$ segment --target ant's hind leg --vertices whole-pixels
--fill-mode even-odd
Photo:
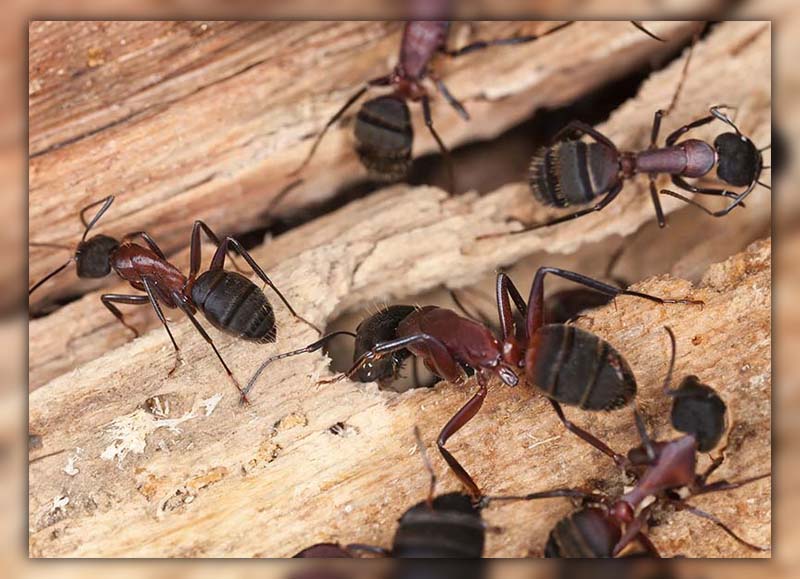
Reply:
[[[100,299],[103,304],[117,319],[121,323],[135,335],[133,336],[139,338],[139,333],[137,329],[126,322],[123,314],[113,303],[132,305],[143,305],[149,303],[149,298],[145,295],[106,294],[102,294]]]

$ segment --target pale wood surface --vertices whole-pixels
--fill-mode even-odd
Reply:
[[[30,428],[44,437],[43,453],[66,448],[67,452],[30,465],[30,549],[33,556],[287,556],[313,541],[334,539],[381,544],[389,543],[398,514],[425,494],[425,474],[413,449],[412,425],[418,424],[429,442],[472,389],[443,384],[434,389],[395,395],[348,381],[317,387],[315,381],[328,375],[326,358],[318,354],[286,360],[273,366],[253,394],[253,406],[239,408],[232,388],[203,345],[189,340],[190,329],[183,323],[176,325],[178,340],[187,344],[187,364],[167,380],[172,355],[159,332],[153,332],[63,376],[31,394]],[[708,271],[699,286],[662,276],[635,287],[662,296],[702,298],[706,306],[657,306],[627,297],[579,322],[614,343],[630,362],[640,384],[640,403],[659,436],[668,436],[667,404],[658,391],[667,362],[667,342],[661,325],[671,325],[678,337],[678,376],[695,373],[721,391],[733,415],[730,453],[720,476],[736,478],[770,470],[770,243],[764,242]],[[484,410],[452,442],[452,448],[488,492],[513,492],[576,484],[619,484],[618,474],[608,461],[564,432],[545,400],[526,387],[512,389],[494,385]],[[485,517],[504,531],[489,536],[487,556],[540,554],[548,529],[571,508],[567,501],[543,501],[523,506],[492,508]],[[651,534],[664,553],[697,556],[750,556],[749,552],[689,515],[669,514]],[[753,542],[770,543],[770,481],[695,501],[733,523]],[[571,413],[575,419],[620,449],[635,443],[629,412],[607,414]],[[325,281],[334,295],[348,290],[338,271],[320,267],[311,250],[300,260],[279,265],[276,272],[286,278]],[[246,374],[276,347],[237,346],[223,348],[234,367]],[[283,323],[282,346],[303,345],[314,333],[298,323]],[[170,422],[161,423],[141,405],[154,394],[170,402]],[[307,311],[317,296],[295,286],[301,311]],[[349,426],[346,436],[334,436],[327,429],[339,420]],[[440,490],[458,487],[452,476],[445,473]],[[444,474],[443,462],[436,456],[435,467]]]
[[[397,515],[424,495],[425,475],[413,451],[412,426],[419,423],[428,442],[469,394],[469,389],[443,385],[431,391],[395,395],[348,382],[317,388],[316,380],[329,374],[326,358],[318,354],[277,364],[259,385],[251,408],[241,409],[215,358],[184,319],[173,325],[187,363],[171,378],[172,351],[161,328],[131,342],[92,294],[31,325],[31,377],[46,385],[31,394],[30,430],[42,434],[45,446],[30,457],[65,448],[66,452],[30,465],[30,549],[33,556],[287,556],[311,542],[330,539],[389,544]],[[506,229],[505,218],[542,219],[524,185],[512,184],[481,198],[470,194],[452,199],[436,188],[398,186],[354,203],[256,249],[254,253],[300,312],[320,324],[366,303],[414,295],[443,283],[455,287],[470,285],[499,267],[544,250],[559,253],[637,229],[653,212],[638,180],[608,211],[547,232],[476,242],[476,235]],[[705,309],[675,306],[660,308],[625,299],[583,321],[623,351],[637,375],[647,415],[661,435],[667,435],[665,405],[656,392],[666,365],[666,340],[660,325],[670,324],[679,336],[679,374],[696,373],[721,391],[735,416],[734,450],[719,475],[734,478],[766,471],[770,462],[769,243],[709,271],[698,287],[667,277],[646,282],[639,289],[665,295],[690,295],[707,301]],[[612,466],[563,432],[543,399],[527,389],[497,387],[476,419],[451,446],[487,490],[501,492],[619,480]],[[758,144],[769,140],[769,34],[764,23],[727,23],[697,48],[685,94],[666,130],[704,114],[708,106],[723,101],[739,104],[738,123]],[[546,501],[517,508],[494,509],[485,516],[504,531],[490,537],[488,556],[540,554],[548,529],[571,508],[567,501]],[[654,110],[668,103],[682,62],[677,62],[644,84],[640,95],[619,109],[602,129],[623,148],[645,146]],[[651,532],[654,540],[667,555],[746,556],[751,555],[701,520],[677,513]],[[770,543],[770,483],[766,480],[748,489],[698,501],[755,542]],[[307,344],[315,333],[291,320],[278,304],[279,344],[258,347],[214,334],[238,376],[245,378],[266,355]],[[634,442],[629,413],[573,416],[621,449]],[[108,429],[122,423],[142,429],[129,442],[145,442],[144,452],[106,461],[116,444]],[[170,419],[192,416],[171,430],[139,408],[154,394],[170,402]],[[151,202],[133,209],[131,192],[121,219],[110,221],[110,232],[139,228]],[[746,209],[756,229],[769,221],[769,195],[756,193]],[[75,237],[74,206],[52,210],[64,225],[63,239]],[[346,147],[334,137],[318,164],[334,166]],[[347,90],[330,97],[330,86],[318,96],[327,103],[319,121]],[[340,420],[351,426],[349,437],[333,436],[327,429]],[[152,315],[144,308],[133,318],[141,328],[154,327]],[[183,246],[194,213],[184,212],[180,228]],[[304,142],[283,159],[284,169],[303,155]],[[458,487],[447,473],[440,490]],[[206,218],[209,209],[191,200],[190,205]],[[51,152],[65,155],[71,145]]]
[[[505,225],[506,219],[543,220],[547,213],[533,202],[525,184],[512,184],[479,198],[471,194],[450,198],[437,189],[398,186],[362,200],[286,234],[256,249],[253,254],[266,270],[313,247],[334,246],[344,268],[353,266],[351,292],[339,302],[319,297],[318,310],[310,314],[321,324],[333,315],[358,306],[362,300],[380,300],[419,293],[442,283],[455,288],[473,283],[500,266],[509,265],[536,252],[571,253],[584,244],[633,232],[653,215],[644,177],[629,182],[621,197],[600,214],[554,228],[524,235],[475,241],[480,234],[519,227],[515,224]],[[770,141],[770,105],[769,60],[769,24],[758,22],[724,24],[696,48],[683,94],[672,117],[664,121],[664,133],[704,114],[709,106],[724,101],[738,104],[740,128],[760,144]],[[98,290],[46,317],[30,323],[30,388],[36,388],[53,378],[130,340],[132,336],[100,305]],[[678,59],[663,71],[653,75],[642,87],[639,95],[618,109],[609,121],[598,127],[624,149],[646,147],[654,110],[668,105],[684,62]],[[770,220],[770,196],[763,190],[752,194],[744,216],[737,215],[737,228],[762,230]],[[141,330],[156,327],[159,323],[149,308],[127,308],[129,319]],[[173,261],[185,270],[189,253],[184,250]],[[118,282],[103,291],[126,292],[129,286]],[[665,209],[669,212],[681,205],[665,198]],[[698,131],[698,135],[712,138],[715,131]],[[705,251],[700,243],[693,253]],[[697,221],[708,220],[698,212]]]

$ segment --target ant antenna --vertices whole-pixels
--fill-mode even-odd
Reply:
[[[115,198],[113,195],[107,197],[89,205],[83,208],[80,213],[80,218],[85,227],[85,230],[81,239],[81,241],[85,241],[89,232],[99,220],[112,204]],[[102,206],[95,215],[90,222],[86,223],[85,215],[86,211],[102,203]]]
[[[242,391],[242,399],[244,399],[253,387],[260,376],[263,372],[272,362],[304,353],[309,353],[321,349],[331,338],[341,335],[348,335],[356,339],[356,334],[349,331],[337,331],[326,335],[306,347],[276,355],[269,358],[261,364]]]
[[[81,239],[81,243],[85,241],[88,234],[111,205],[115,197],[111,195],[107,197],[91,204],[83,208],[80,212],[80,218],[85,228]],[[66,269],[70,264],[76,260],[76,256],[74,254],[69,260],[48,274],[33,285],[29,290],[29,296],[37,289],[47,281]],[[59,244],[30,242],[29,245],[33,246],[50,247],[54,247],[72,250],[71,248]],[[86,211],[101,204],[102,206],[91,220],[87,223],[85,216]]]
[[[418,450],[422,459],[424,465],[430,476],[430,484],[428,496],[426,500],[427,505],[430,510],[433,510],[433,501],[437,479],[427,453],[426,447],[422,439],[419,427],[415,425],[414,428],[414,433]]]
[[[71,263],[75,261],[75,257],[72,256],[63,264],[54,270],[49,273],[44,277],[34,284],[29,290],[29,296],[37,289],[47,281],[55,276],[68,267]]]
[[[710,107],[710,113],[719,120],[732,127],[739,136],[742,136],[742,134],[735,123],[723,112],[720,109],[738,110],[737,107],[733,107],[726,105],[718,105]]]
[[[667,326],[664,326],[664,330],[668,333],[671,345],[671,354],[668,371],[665,377],[662,387],[663,392],[668,395],[673,395],[673,391],[669,388],[672,381],[673,374],[676,356],[676,340],[673,332],[671,328]]]

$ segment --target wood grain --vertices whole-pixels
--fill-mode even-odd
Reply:
[[[375,22],[157,22],[31,22],[29,34],[29,148],[30,240],[75,243],[81,232],[76,210],[111,193],[118,197],[117,205],[102,223],[105,230],[117,234],[146,229],[170,254],[185,246],[192,220],[201,216],[223,232],[244,232],[261,226],[275,194],[287,183],[322,125],[365,80],[387,72],[399,47],[400,25]],[[452,91],[467,105],[473,119],[467,124],[439,99],[434,99],[435,123],[449,146],[495,136],[541,108],[566,103],[673,50],[689,36],[696,25],[678,22],[655,22],[650,25],[670,42],[657,43],[626,23],[578,23],[538,42],[484,51],[457,59],[438,58],[435,65]],[[334,196],[344,185],[365,177],[352,150],[348,123],[333,130],[304,175],[305,181],[278,209],[288,211]],[[472,38],[496,38],[546,29],[553,24],[499,22],[457,27],[452,39],[457,45]],[[32,248],[29,280],[35,280],[64,261],[66,254]],[[42,289],[40,297],[80,293],[74,278],[67,276]],[[435,146],[415,109],[416,155],[434,150]]]
[[[454,288],[472,284],[501,266],[506,266],[540,251],[564,255],[613,235],[628,235],[654,216],[643,177],[629,182],[620,198],[600,214],[524,235],[474,241],[481,234],[519,228],[513,221],[542,222],[549,213],[533,203],[526,184],[512,184],[481,197],[471,194],[450,198],[440,189],[397,186],[361,200],[277,238],[253,251],[254,256],[267,270],[314,247],[335,246],[346,263],[353,265],[354,284],[347,299],[336,304],[319,297],[326,307],[314,312],[316,322],[321,324],[348,309],[358,308],[362,300],[382,300],[416,294],[441,284]],[[683,95],[672,117],[664,121],[665,132],[704,114],[709,106],[724,100],[738,103],[740,127],[759,144],[770,141],[769,69],[762,64],[769,56],[769,35],[763,22],[726,23],[697,46]],[[31,389],[130,340],[131,336],[100,304],[97,290],[43,318],[30,322],[29,381]],[[597,127],[625,149],[642,148],[648,141],[653,111],[669,103],[683,63],[680,59],[645,82],[638,96],[619,108],[608,122]],[[770,221],[770,197],[760,190],[751,196],[744,216],[737,216],[737,228],[762,231]],[[128,308],[130,320],[141,330],[160,325],[149,308]],[[185,270],[188,263],[188,251],[175,255],[174,262]],[[127,292],[127,285],[118,282],[103,291]],[[668,213],[681,205],[665,198],[665,208]],[[697,212],[698,222],[711,220]],[[734,59],[730,56],[734,46],[738,51]],[[714,136],[712,131],[698,135]]]
[[[419,424],[427,441],[432,441],[442,424],[468,397],[472,388],[449,385],[397,395],[347,381],[317,387],[316,380],[331,375],[321,353],[287,360],[273,366],[253,393],[253,406],[242,409],[232,388],[201,343],[186,348],[187,364],[167,380],[172,355],[159,332],[153,332],[73,371],[30,394],[30,429],[42,436],[43,447],[31,457],[62,449],[66,452],[30,464],[30,548],[32,556],[286,556],[315,541],[334,540],[389,544],[397,516],[425,493],[426,476],[413,449],[412,427]],[[733,414],[730,448],[720,477],[737,478],[770,470],[770,243],[765,241],[709,270],[698,286],[663,275],[635,287],[656,295],[702,299],[706,306],[659,306],[625,297],[580,322],[619,347],[629,361],[640,384],[640,403],[658,436],[668,436],[666,402],[658,391],[667,363],[667,341],[662,326],[670,325],[678,336],[678,376],[694,372],[721,392]],[[517,492],[567,485],[619,485],[618,474],[608,460],[565,433],[544,399],[526,387],[511,389],[494,384],[484,410],[452,442],[452,448],[488,492]],[[489,536],[488,556],[540,554],[548,529],[571,508],[568,501],[543,501],[488,511],[485,518],[503,531]],[[664,514],[662,524],[652,530],[653,539],[666,555],[711,556],[749,556],[753,555],[703,522],[684,514]],[[750,541],[770,543],[770,483],[767,479],[740,491],[707,496],[696,503],[732,522]],[[620,450],[636,442],[630,414],[624,411],[606,414],[570,413],[573,418]],[[311,249],[297,265],[290,262],[276,268],[279,276],[325,283],[340,300],[349,287],[336,268],[320,269]],[[222,349],[237,371],[246,374],[277,347],[237,346]],[[280,347],[297,347],[313,338],[313,332],[300,324],[283,322]],[[143,406],[153,395],[171,406],[167,417],[156,417]],[[293,289],[302,312],[318,297],[300,285]],[[439,490],[456,489],[457,483],[436,456],[435,466],[443,477]],[[176,325],[176,339],[186,344],[190,329],[185,322]],[[333,435],[328,428],[340,421],[349,426],[345,436]]]

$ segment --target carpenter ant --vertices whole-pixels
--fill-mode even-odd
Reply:
[[[401,180],[406,176],[411,164],[413,133],[408,101],[421,102],[425,124],[438,145],[440,151],[447,161],[450,191],[455,193],[455,177],[449,151],[434,128],[431,115],[429,95],[424,83],[427,78],[431,79],[440,93],[464,120],[469,120],[469,115],[464,107],[449,91],[443,81],[431,68],[431,62],[438,52],[454,58],[493,46],[527,43],[551,34],[573,23],[569,21],[558,25],[539,35],[533,34],[486,41],[476,41],[456,50],[447,49],[450,20],[411,20],[404,25],[398,61],[391,73],[370,80],[357,90],[328,121],[316,138],[305,159],[292,174],[298,174],[310,161],[328,129],[360,98],[370,89],[376,87],[392,87],[393,92],[364,102],[357,114],[354,129],[358,157],[372,179],[387,182]],[[661,40],[648,31],[638,22],[633,24],[652,37]],[[448,10],[434,6],[434,13],[443,15]]]
[[[675,340],[671,330],[667,327],[672,347],[671,359],[662,390],[673,398],[672,427],[688,434],[669,441],[655,441],[650,438],[639,413],[635,412],[636,425],[642,441],[641,446],[631,449],[625,457],[612,452],[616,462],[637,475],[635,487],[616,499],[581,489],[562,488],[519,496],[483,497],[480,506],[485,507],[492,502],[567,497],[583,499],[584,506],[559,521],[550,532],[545,550],[547,557],[615,557],[636,540],[652,555],[658,556],[658,551],[642,530],[655,505],[664,504],[711,521],[738,542],[753,550],[765,551],[770,549],[746,542],[715,516],[689,504],[686,498],[726,490],[731,490],[770,476],[770,472],[731,483],[725,479],[708,484],[707,479],[724,461],[724,448],[702,473],[697,473],[697,452],[712,449],[724,431],[724,405],[714,390],[707,386],[698,389],[695,377],[688,377],[677,390],[669,390],[675,359]],[[598,440],[585,440],[608,455],[609,447]],[[689,495],[678,493],[685,488]],[[657,499],[650,503],[645,502],[651,497]]]
[[[507,234],[518,234],[568,221],[603,209],[619,195],[625,182],[639,174],[648,174],[651,196],[659,226],[663,228],[666,224],[656,185],[656,177],[663,173],[670,174],[673,185],[685,191],[728,198],[732,200],[723,210],[711,211],[698,203],[670,190],[660,190],[661,194],[675,197],[716,217],[722,217],[744,201],[757,185],[772,189],[760,179],[764,166],[762,154],[770,145],[759,149],[747,136],[743,135],[735,123],[723,110],[732,108],[717,104],[709,109],[710,114],[677,129],[668,136],[663,147],[657,145],[662,118],[670,113],[677,101],[691,58],[692,46],[686,60],[676,91],[668,108],[655,113],[648,150],[634,152],[620,152],[612,141],[594,128],[580,121],[572,121],[555,136],[553,144],[540,150],[530,162],[529,184],[534,197],[544,205],[563,208],[588,203],[600,198],[596,204],[541,224],[532,225]],[[719,134],[712,143],[696,139],[678,140],[689,131],[710,123],[716,119],[734,130]],[[700,187],[688,182],[685,178],[700,178],[710,173],[715,166],[718,177],[726,187]],[[728,190],[727,186],[744,187],[743,191],[736,193]],[[582,134],[595,140],[588,143],[579,139]],[[492,234],[481,237],[496,237]],[[571,135],[579,138],[567,139]]]
[[[344,546],[334,543],[319,543],[301,551],[294,557],[351,557],[359,551],[386,557],[401,558],[455,558],[474,559],[482,557],[485,543],[486,526],[482,518],[480,508],[473,504],[469,496],[454,492],[435,496],[436,476],[427,455],[419,430],[416,426],[414,430],[419,452],[430,478],[430,483],[427,498],[406,511],[399,520],[391,549],[366,544],[351,544]]]
[[[202,221],[195,221],[191,237],[190,270],[188,278],[167,260],[164,253],[150,236],[144,231],[126,234],[119,240],[100,234],[87,239],[87,235],[113,203],[114,195],[84,207],[79,213],[85,229],[73,256],[64,264],[48,274],[29,289],[29,295],[47,281],[75,262],[78,276],[82,278],[103,278],[113,270],[137,290],[144,291],[146,295],[105,294],[101,296],[102,303],[121,323],[138,337],[138,331],[126,322],[122,313],[114,304],[142,305],[151,304],[168,334],[175,350],[175,364],[169,374],[174,373],[181,361],[180,350],[170,330],[161,307],[178,308],[186,314],[202,337],[208,342],[230,378],[241,393],[241,388],[210,337],[193,314],[199,309],[210,323],[220,331],[245,340],[260,343],[274,342],[276,338],[275,316],[271,306],[262,290],[242,274],[224,269],[225,258],[230,246],[243,257],[262,281],[270,286],[294,317],[314,327],[311,323],[299,316],[262,269],[242,246],[233,237],[226,237],[222,243],[211,229]],[[201,264],[201,230],[218,246],[209,269],[198,276]],[[98,205],[102,206],[90,221],[86,221],[85,213]],[[145,241],[147,247],[132,242],[138,236]]]
[[[417,307],[397,322],[395,338],[374,343],[370,349],[358,356],[350,370],[327,383],[355,375],[361,368],[404,350],[422,359],[429,370],[449,383],[462,384],[466,378],[464,367],[473,369],[480,389],[448,422],[439,434],[437,444],[444,459],[471,495],[477,499],[482,495],[472,478],[445,446],[447,440],[469,422],[480,409],[487,394],[487,384],[494,376],[510,387],[519,384],[518,372],[524,372],[525,381],[548,397],[565,427],[578,436],[596,439],[566,419],[559,402],[589,410],[613,410],[626,405],[636,394],[636,382],[628,364],[612,346],[600,338],[580,328],[562,324],[546,324],[544,317],[544,277],[552,274],[612,296],[629,295],[661,303],[703,303],[690,300],[672,300],[614,287],[580,274],[552,267],[542,267],[536,273],[527,304],[508,276],[503,273],[498,274],[496,288],[502,339],[498,339],[486,325],[461,316],[450,310],[434,306]],[[304,349],[270,358],[261,366],[244,391],[248,393],[261,371],[275,359],[318,348],[326,337]],[[526,321],[524,327],[514,323],[511,301]]]

